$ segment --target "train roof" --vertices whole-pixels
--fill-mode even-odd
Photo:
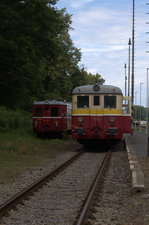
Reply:
[[[104,85],[94,84],[92,85],[85,85],[74,88],[72,92],[73,95],[78,94],[113,94],[122,95],[122,93],[121,89],[115,86],[109,85]]]
[[[42,101],[34,101],[33,105],[63,105],[72,106],[72,104],[64,101],[65,102],[53,100],[44,100]]]

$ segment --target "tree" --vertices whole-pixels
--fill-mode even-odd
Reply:
[[[81,58],[81,54],[80,49],[76,48],[73,43],[69,34],[70,29],[72,29],[71,24],[72,24],[71,17],[66,11],[66,9],[58,10],[55,6],[57,0],[15,0],[13,1],[8,0],[4,1],[0,1],[0,59],[1,63],[0,78],[0,104],[11,107],[16,108],[16,107],[27,108],[31,106],[34,99],[38,100],[48,98],[54,98],[58,100],[71,100],[71,91],[76,86],[91,83],[102,78],[99,74],[92,76],[92,74],[88,74],[84,69],[79,67],[78,64]]]
[[[141,113],[141,119],[142,121],[146,120],[147,114],[147,109],[145,107],[137,105],[134,105],[134,120],[135,120],[139,121],[140,119],[140,111]],[[140,110],[141,108],[141,112]]]

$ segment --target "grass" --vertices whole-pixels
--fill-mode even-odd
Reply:
[[[71,151],[72,147],[79,145],[69,137],[67,136],[62,139],[45,139],[37,138],[32,132],[32,113],[21,110],[11,110],[1,105],[0,110],[0,181],[5,179],[13,174],[17,173],[25,169],[32,168],[30,167],[41,165],[47,163],[49,158],[53,158],[57,155],[67,151]]]
[[[140,128],[138,127],[135,128],[134,126],[134,131],[139,132],[140,132]],[[146,128],[142,127],[141,128],[141,132],[146,132]]]
[[[0,133],[0,180],[2,179],[3,180],[8,177],[25,169],[32,168],[30,167],[42,165],[48,162],[49,158],[53,158],[57,156],[59,154],[61,154],[67,151],[71,151],[72,147],[78,146],[77,145],[77,143],[70,138],[71,137],[59,140],[61,139],[42,139],[38,138],[34,135],[32,133],[24,134],[18,131],[14,131],[16,132]]]

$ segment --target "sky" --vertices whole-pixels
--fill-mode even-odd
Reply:
[[[133,0],[59,0],[56,6],[59,9],[66,8],[68,13],[72,15],[72,26],[74,29],[69,32],[74,44],[74,46],[80,49],[82,54],[82,58],[80,64],[84,66],[87,71],[93,74],[99,73],[105,80],[105,84],[117,86],[121,88],[124,95],[125,91],[125,70],[128,77],[128,56],[129,50],[128,44],[129,38],[132,38],[132,22]],[[149,40],[149,34],[145,33],[149,31],[149,24],[145,24],[149,21],[149,5],[146,4],[149,0],[135,0],[135,63],[134,86],[134,104],[140,105],[140,95],[141,97],[141,105],[146,106],[146,97],[147,69],[149,66],[149,53],[145,53],[149,50]],[[125,62],[127,67],[126,69],[124,68]],[[130,77],[131,75],[131,67],[130,69]],[[141,96],[140,93],[140,86],[141,88]],[[128,85],[127,87],[127,93],[128,91]]]

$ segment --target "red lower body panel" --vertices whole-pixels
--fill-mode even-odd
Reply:
[[[33,122],[33,128],[34,132],[39,133],[60,133],[66,130],[67,129],[67,125],[66,120],[60,119],[61,118],[57,119],[43,119],[45,118],[41,119],[41,118],[39,119],[34,119]]]
[[[131,117],[125,116],[112,116],[107,115],[109,116],[73,116],[72,119],[72,137],[77,140],[84,139],[121,139],[123,135],[123,133],[131,133]]]

